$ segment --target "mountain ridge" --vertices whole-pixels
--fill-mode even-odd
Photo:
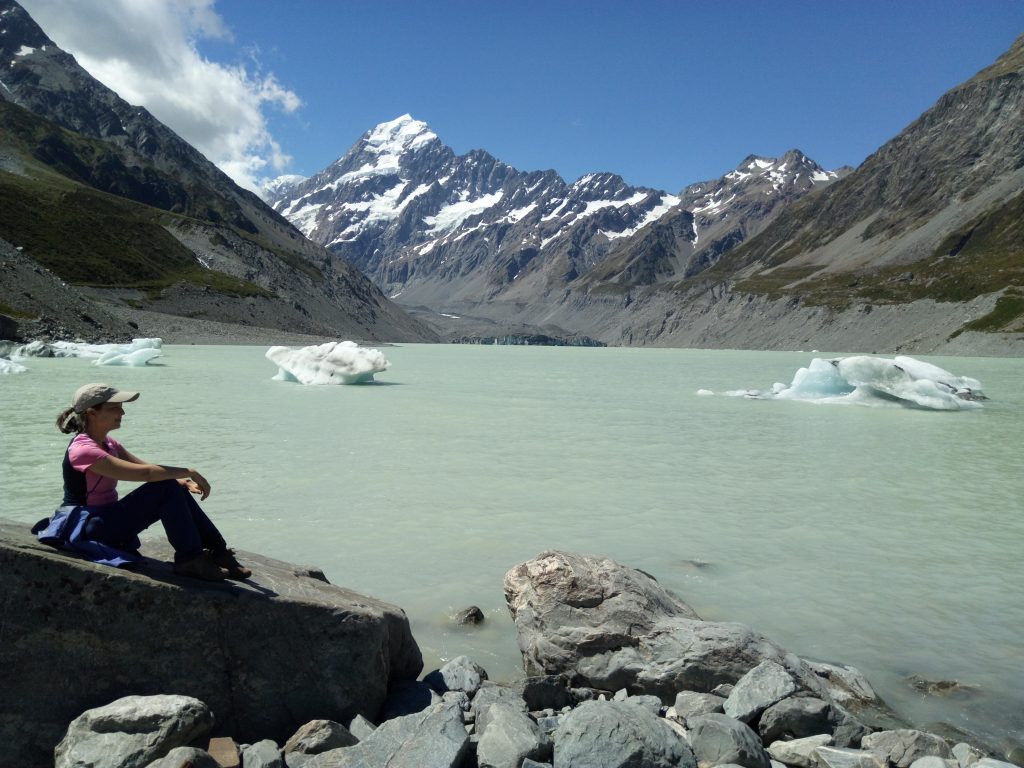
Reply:
[[[353,262],[403,305],[472,314],[491,322],[513,321],[517,325],[545,326],[550,303],[566,293],[599,285],[640,286],[695,274],[716,263],[721,254],[761,229],[783,207],[847,173],[826,171],[796,149],[779,159],[750,156],[722,178],[689,185],[678,194],[627,185],[619,175],[609,172],[587,173],[569,184],[553,171],[520,171],[479,149],[457,156],[426,124],[406,114],[368,129],[344,155],[320,172],[296,184],[279,186],[272,205],[311,238]]]
[[[8,203],[0,207],[0,236],[69,284],[90,285],[89,296],[120,315],[138,309],[332,337],[429,341],[437,336],[386,299],[364,275],[342,259],[306,240],[297,229],[252,193],[239,187],[202,155],[144,109],[130,105],[82,69],[71,55],[58,48],[15,0],[0,0],[0,60],[10,63],[0,74],[0,194]],[[48,308],[6,285],[0,293],[0,311],[21,317],[26,328]],[[79,334],[131,334],[131,326],[97,328],[76,323]]]

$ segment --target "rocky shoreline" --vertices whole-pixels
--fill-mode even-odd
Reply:
[[[422,660],[401,610],[328,584],[319,571],[245,554],[255,573],[249,582],[215,587],[169,575],[166,563],[150,558],[140,574],[92,565],[39,545],[18,526],[0,525],[0,564],[5,594],[22,596],[29,587],[45,592],[4,609],[8,635],[20,639],[0,650],[0,665],[14,670],[0,717],[9,756],[18,755],[18,765],[45,765],[39,746],[48,730],[29,720],[52,718],[54,703],[44,700],[50,677],[64,675],[62,656],[71,656],[78,688],[100,688],[79,699],[102,702],[63,717],[53,756],[56,768],[203,768],[339,768],[351,766],[402,768],[604,768],[650,766],[784,768],[1008,768],[1024,758],[1019,745],[980,745],[967,734],[929,733],[912,728],[883,703],[857,669],[811,662],[789,653],[743,624],[703,621],[682,600],[662,588],[652,576],[603,558],[553,550],[509,569],[503,585],[528,676],[508,685],[491,682],[484,668],[462,655],[419,679]],[[16,729],[9,701],[20,696],[22,724]],[[95,625],[97,615],[116,625],[111,633]],[[184,637],[168,642],[176,627]],[[146,553],[166,560],[168,551]]]

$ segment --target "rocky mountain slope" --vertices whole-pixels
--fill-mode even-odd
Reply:
[[[940,98],[936,105],[852,171],[826,172],[795,150],[778,159],[750,157],[719,180],[691,185],[677,195],[630,187],[613,174],[592,174],[568,185],[552,172],[522,173],[478,150],[458,158],[424,125],[407,116],[369,131],[341,160],[310,179],[278,188],[273,206],[319,243],[350,258],[396,298],[454,336],[536,326],[552,333],[585,334],[607,343],[784,348],[819,346],[847,350],[905,350],[1024,355],[1024,215],[1024,90],[1024,41],[1022,37],[996,63]]]
[[[208,160],[145,110],[131,106],[93,78],[47,36],[14,0],[0,2],[0,141],[0,237],[64,281],[69,292],[89,285],[89,300],[106,302],[121,313],[145,310],[329,336],[343,335],[369,339],[430,340],[433,334],[387,300],[369,280],[345,260],[307,241],[295,228],[254,195],[238,187]],[[17,319],[39,319],[46,309],[10,284],[0,289],[0,311]],[[131,326],[83,326],[70,329],[88,335],[131,334]]]
[[[679,195],[630,186],[614,173],[591,173],[570,184],[552,171],[522,172],[479,150],[458,157],[425,124],[406,115],[370,130],[341,159],[308,180],[279,184],[270,194],[274,208],[295,223],[308,237],[354,262],[403,305],[424,306],[440,313],[474,314],[482,322],[497,322],[508,330],[507,307],[514,307],[516,324],[543,326],[541,317],[574,280],[590,284],[624,280],[639,286],[692,275],[716,263],[721,254],[761,229],[782,207],[843,175],[826,172],[795,149],[779,160],[751,156],[722,179],[691,185]]]
[[[966,331],[1000,335],[1002,344],[985,343],[984,350],[1020,354],[1024,320],[1024,47],[1023,35],[997,62],[941,97],[936,104],[841,181],[785,210],[759,236],[731,251],[704,274],[672,284],[673,297],[643,297],[675,311],[676,332],[664,335],[647,319],[633,328],[674,344],[688,338],[687,319],[698,306],[713,314],[745,296],[756,295],[753,305],[768,307],[788,306],[791,323],[800,317],[810,331],[847,323],[863,323],[874,308],[876,317],[899,315],[918,317],[918,330],[906,333],[900,325],[877,324],[875,338],[887,346],[926,344],[943,349]],[[735,323],[765,321],[754,311],[748,317],[734,316]],[[709,342],[724,335],[711,332]]]

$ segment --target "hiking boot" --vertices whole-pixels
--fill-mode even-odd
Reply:
[[[228,576],[227,570],[219,567],[210,555],[204,551],[192,559],[174,565],[174,572],[179,575],[211,581],[222,581]]]
[[[227,548],[224,552],[211,555],[213,562],[219,567],[225,571],[227,578],[235,580],[245,580],[252,576],[251,570],[241,565],[237,560],[233,550]]]

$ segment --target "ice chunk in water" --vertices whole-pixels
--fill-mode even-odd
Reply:
[[[146,365],[149,361],[162,355],[162,338],[136,338],[129,344],[93,344],[82,342],[57,341],[53,342],[33,341],[16,349],[13,356],[23,359],[32,357],[79,358],[93,359],[95,365],[117,365],[139,367]]]
[[[161,350],[157,348],[148,347],[136,349],[112,349],[105,352],[93,362],[97,365],[122,366],[140,367],[145,365],[151,360],[162,355]]]
[[[310,346],[297,349],[281,346],[270,347],[265,356],[279,367],[279,372],[273,379],[299,382],[303,384],[356,384],[372,382],[375,374],[387,369],[391,365],[377,349],[364,348],[351,341],[342,341]]]
[[[25,366],[21,365],[6,358],[0,357],[0,375],[24,373],[28,370]]]
[[[937,366],[905,356],[890,358],[866,356],[852,356],[832,359],[814,358],[808,367],[798,369],[790,385],[777,383],[768,391],[740,390],[728,394],[768,399],[798,400],[811,402],[868,405],[896,405],[934,410],[960,410],[981,407],[980,400],[987,399],[978,380],[968,377],[955,375]]]

